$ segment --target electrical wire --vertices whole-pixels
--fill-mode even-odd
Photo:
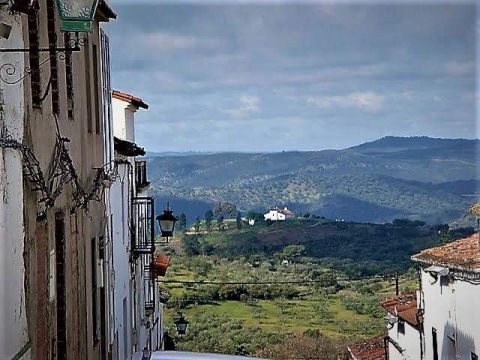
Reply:
[[[157,282],[164,284],[171,284],[194,285],[290,285],[302,285],[315,284],[320,283],[325,281],[324,279],[302,280],[259,281],[225,281],[203,280],[180,280],[172,279],[158,280],[157,278]],[[373,275],[369,276],[347,277],[336,277],[335,280],[338,281],[357,281],[379,279],[387,280],[390,278],[395,277],[395,274],[389,274],[387,275]]]

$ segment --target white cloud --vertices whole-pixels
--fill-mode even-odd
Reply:
[[[335,107],[356,108],[361,110],[374,111],[378,111],[382,107],[385,97],[373,92],[356,92],[345,95],[333,96],[307,97],[307,102],[320,108],[330,108]]]
[[[235,117],[244,117],[252,113],[258,112],[260,109],[259,104],[260,106],[260,97],[253,95],[242,95],[239,99],[240,106],[236,108],[226,110],[227,113]]]

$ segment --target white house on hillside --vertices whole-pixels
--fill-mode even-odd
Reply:
[[[288,219],[294,218],[295,214],[286,207],[282,208],[284,209],[274,208],[272,209],[268,212],[264,214],[264,218],[265,220],[278,221],[284,221]]]
[[[424,354],[423,359],[430,360],[464,359],[477,360],[480,354],[480,309],[479,305],[480,293],[480,258],[479,233],[439,247],[427,249],[412,257],[413,261],[419,263],[421,267],[421,287],[419,303],[419,308],[424,310],[423,338]]]

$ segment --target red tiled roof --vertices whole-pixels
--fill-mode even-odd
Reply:
[[[385,335],[381,335],[367,340],[363,340],[356,343],[348,347],[349,352],[355,360],[386,360],[385,356],[384,339]]]
[[[140,98],[121,91],[116,90],[112,90],[112,97],[120,100],[128,102],[137,107],[140,108],[148,109],[149,105],[147,104]]]
[[[479,232],[466,238],[460,239],[444,245],[437,247],[426,249],[415,255],[410,258],[414,261],[430,265],[438,265],[463,271],[480,272],[480,257]]]
[[[293,212],[287,209],[288,210],[283,209],[281,210],[279,210],[279,212],[285,215],[293,216],[294,214]]]
[[[406,293],[391,298],[379,303],[382,304],[380,305],[391,314],[400,318],[404,320],[413,326],[417,327],[421,320],[417,316],[417,305],[416,294],[412,293]]]

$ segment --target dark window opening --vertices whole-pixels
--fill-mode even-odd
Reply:
[[[471,356],[471,360],[478,360],[478,356],[474,353],[472,351]]]
[[[88,131],[93,132],[92,106],[91,82],[90,69],[90,45],[87,43],[85,47],[85,64],[86,98],[86,105],[87,123]]]
[[[55,13],[55,4],[54,0],[47,0],[47,22],[50,60],[49,59],[50,67],[50,84],[51,88],[52,110],[55,114],[59,115],[59,96],[58,73],[58,68],[57,70],[58,61],[56,56],[56,47],[57,39],[55,21],[56,14]]]
[[[67,348],[66,337],[66,292],[65,285],[66,287],[65,276],[65,226],[63,214],[60,212],[55,215],[55,239],[56,283],[56,355],[57,355],[56,359],[66,359],[66,352]]]
[[[405,334],[405,321],[401,320],[399,320],[397,326],[398,332],[402,334]]]
[[[73,66],[72,53],[68,51],[65,54],[65,74],[66,84],[67,106],[67,115],[70,120],[74,120],[74,103],[73,80]],[[71,38],[70,33],[64,33],[64,42],[66,47],[70,46],[71,42]]]
[[[41,88],[40,65],[40,59],[38,51],[31,51],[29,54],[29,65],[31,70],[31,74],[30,78],[31,82],[31,91],[32,103],[35,108],[41,106]],[[30,48],[35,49],[39,49],[39,37],[38,33],[39,31],[38,24],[37,11],[31,11],[28,15],[29,46]]]
[[[432,337],[433,355],[433,360],[438,360],[438,348],[437,333],[435,328],[432,328]]]
[[[97,312],[100,316],[100,321],[99,335],[101,339],[101,358],[106,360],[107,356],[106,337],[107,327],[106,323],[108,315],[106,309],[106,297],[105,288],[103,284],[104,279],[99,279],[103,286],[98,286],[99,296],[99,300]],[[100,264],[98,265],[103,267],[103,262],[105,257],[105,253],[104,246],[105,240],[102,236],[99,243],[98,254]],[[96,276],[103,276],[103,270],[102,272]]]
[[[98,277],[97,270],[97,245],[96,238],[92,238],[91,243],[91,276],[92,296],[91,300],[92,308],[92,330],[94,343],[98,342],[100,338],[98,328],[99,324],[98,321],[98,317],[99,313],[97,303],[98,305],[97,281]]]
[[[99,90],[100,86],[100,82],[98,65],[98,56],[97,47],[94,43],[92,47],[93,57],[93,75],[94,97],[94,113],[95,119],[96,133],[99,134],[102,132],[101,124],[100,109],[100,92]]]

